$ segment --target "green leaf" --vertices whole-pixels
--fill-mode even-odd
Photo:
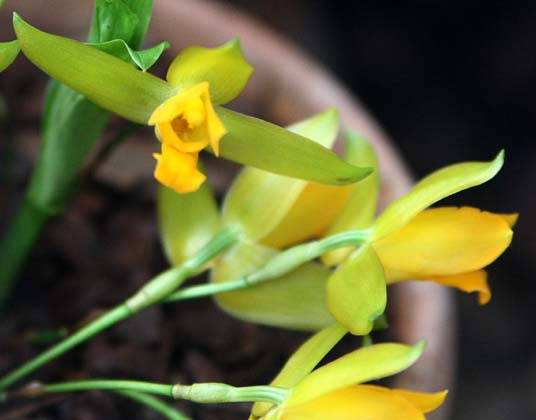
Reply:
[[[501,151],[494,160],[487,162],[467,162],[451,165],[434,172],[417,183],[409,193],[390,204],[376,221],[373,234],[373,240],[378,240],[400,229],[420,212],[436,202],[455,193],[486,182],[495,176],[502,167],[504,160],[504,151]]]
[[[45,105],[42,132],[42,143],[37,164],[29,188],[29,196],[33,204],[50,214],[56,214],[61,212],[70,198],[78,176],[87,155],[103,131],[110,118],[109,113],[91,102],[78,93],[54,81],[50,86]]]
[[[246,167],[241,171],[228,192],[223,207],[223,219],[226,224],[240,226],[244,236],[251,240],[257,241],[268,235],[279,224],[305,187],[307,183],[297,179],[275,174],[251,167]],[[336,110],[332,109],[288,127],[290,131],[306,137],[329,148],[335,140],[338,128],[338,116]]]
[[[19,16],[14,14],[14,26],[21,49],[32,62],[47,74],[86,96],[97,104],[130,120],[136,122],[146,124],[151,114],[157,106],[176,93],[176,89],[162,80],[149,74],[136,70],[130,65],[110,55],[97,50],[91,47],[69,39],[45,33],[24,22]]]
[[[218,233],[221,224],[218,207],[208,182],[205,182],[198,191],[188,194],[179,194],[165,186],[160,186],[157,199],[160,234],[166,255],[173,265],[178,265],[190,258],[211,239]]]
[[[132,13],[136,15],[138,19],[138,23],[135,28],[131,38],[129,41],[123,36],[117,37],[125,40],[132,49],[139,49],[145,37],[152,14],[153,0],[123,0],[129,7]]]
[[[377,344],[359,349],[321,367],[310,374],[295,387],[286,403],[287,407],[296,406],[342,388],[353,385],[390,376],[400,372],[412,365],[420,356],[424,350],[425,342],[420,342],[414,346],[410,346],[394,343]]]
[[[235,38],[222,46],[215,48],[191,47],[184,49],[174,60],[168,70],[167,75],[168,82],[180,90],[185,90],[203,81],[208,81],[210,86],[210,94],[212,102],[216,104],[224,104],[237,97],[244,88],[253,71],[253,67],[247,62],[241,50],[239,38]]]
[[[87,44],[99,50],[112,55],[126,62],[138,67],[140,69],[145,72],[153,66],[159,58],[165,49],[169,48],[169,43],[163,42],[145,50],[139,51],[135,51],[128,46],[126,42],[120,39],[116,39],[114,40],[96,44]]]
[[[348,331],[341,325],[337,323],[320,331],[311,337],[304,343],[293,353],[277,376],[271,383],[271,385],[289,389],[294,387],[314,369],[317,365],[342,338]],[[273,405],[269,403],[258,402],[253,405],[252,414],[258,417],[262,417]]]
[[[123,0],[95,0],[93,15],[90,31],[88,38],[88,43],[100,43],[116,39],[123,39],[128,43],[132,38],[139,21],[138,17]]]
[[[4,71],[8,67],[9,67],[16,58],[20,50],[19,44],[17,40],[13,40],[15,41],[0,43],[0,72]]]
[[[327,236],[345,231],[365,229],[371,226],[374,219],[379,193],[379,181],[378,160],[372,145],[363,138],[348,129],[345,134],[345,160],[354,165],[371,167],[376,170],[365,179],[353,186],[349,197],[342,211],[326,233]],[[323,257],[323,262],[328,265],[335,265],[343,261],[352,251],[352,247],[347,247],[332,251]]]
[[[370,245],[363,245],[349,257],[329,279],[327,288],[328,300],[328,306],[334,318],[347,328],[353,335],[366,335],[372,331],[374,320],[384,312],[386,304],[386,285],[384,273],[381,263],[373,249]]]
[[[330,272],[326,267],[316,263],[307,263],[292,272],[280,277],[243,290],[221,294],[216,297],[216,301],[223,310],[240,319],[261,324],[301,330],[317,330],[335,323],[326,306],[325,284]],[[235,279],[255,271],[276,255],[277,251],[248,242],[242,242],[230,250],[223,256],[216,261],[211,273],[211,281],[220,282]]]
[[[251,117],[217,106],[216,110],[228,133],[221,139],[220,150],[220,156],[246,165],[250,165],[270,172],[324,184],[342,185],[357,182],[372,173],[371,169],[352,166],[324,147],[304,137],[262,120]]]

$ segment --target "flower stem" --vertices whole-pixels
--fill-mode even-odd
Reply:
[[[182,399],[198,403],[210,404],[215,403],[246,402],[267,402],[279,405],[286,397],[289,391],[283,388],[268,386],[235,387],[227,384],[219,383],[198,383],[190,385],[170,384],[163,384],[141,381],[96,379],[98,380],[89,380],[73,381],[49,384],[33,383],[20,391],[19,395],[30,397],[35,397],[43,394],[71,392],[94,390],[123,391],[131,391],[161,395],[175,399]]]
[[[144,308],[157,303],[164,299],[178,287],[190,276],[221,252],[237,240],[237,233],[233,230],[224,230],[204,246],[198,253],[181,265],[169,269],[158,275],[151,280],[137,292],[133,296],[65,339],[0,379],[0,391],[5,389],[14,383],[23,378],[45,364],[113,325],[131,316]]]
[[[193,286],[178,290],[170,295],[166,299],[167,302],[178,301],[210,296],[222,293],[244,289],[279,277],[297,268],[304,263],[318,257],[327,252],[336,249],[348,246],[358,246],[364,243],[368,239],[370,232],[367,230],[354,230],[336,234],[322,239],[303,244],[292,247],[280,253],[270,260],[258,270],[250,274],[240,278],[219,283],[206,284]]]
[[[115,390],[114,392],[125,397],[144,405],[159,413],[164,417],[170,420],[190,420],[190,419],[173,407],[165,403],[158,398],[148,394],[142,392],[129,390]]]

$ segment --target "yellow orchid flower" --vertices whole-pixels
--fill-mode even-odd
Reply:
[[[210,99],[208,82],[202,82],[186,90],[167,100],[154,111],[147,124],[155,126],[155,133],[162,142],[162,154],[155,154],[158,163],[155,172],[155,178],[165,185],[181,193],[196,191],[206,178],[197,168],[198,152],[210,145],[216,156],[219,152],[219,141],[225,133],[225,129],[221,121],[215,112]]]
[[[394,343],[377,344],[359,349],[314,370],[315,366],[345,333],[341,326],[336,325],[319,332],[306,341],[291,357],[270,385],[290,389],[288,396],[279,406],[266,403],[256,403],[253,407],[249,420],[424,420],[424,413],[436,410],[443,402],[448,392],[426,393],[395,389],[361,383],[392,375],[405,369],[415,362],[423,351],[423,342],[413,347]]]

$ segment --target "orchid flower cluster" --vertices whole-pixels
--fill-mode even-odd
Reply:
[[[173,60],[164,81],[146,71],[158,58],[168,43],[137,52],[150,18],[151,2],[96,1],[95,14],[122,20],[126,12],[136,17],[129,39],[124,35],[90,36],[88,44],[40,31],[15,14],[13,22],[17,40],[0,44],[0,71],[8,67],[20,52],[57,82],[56,89],[64,89],[63,95],[76,95],[84,106],[68,116],[82,120],[89,110],[102,118],[102,130],[111,112],[138,124],[153,126],[161,149],[155,153],[155,177],[161,184],[157,199],[160,234],[171,267],[147,282],[138,292],[53,347],[0,378],[2,392],[52,360],[105,329],[150,306],[212,295],[221,309],[241,320],[283,328],[315,332],[290,358],[271,384],[239,387],[219,383],[177,384],[155,384],[141,381],[100,379],[47,384],[41,382],[19,389],[17,395],[33,397],[47,393],[102,389],[112,391],[150,406],[168,418],[187,418],[151,394],[203,403],[253,402],[249,420],[302,420],[421,419],[442,404],[448,391],[437,390],[427,393],[383,387],[369,382],[391,376],[411,366],[424,351],[425,342],[409,345],[394,343],[368,344],[329,363],[317,366],[345,335],[368,336],[386,312],[388,284],[411,280],[431,281],[467,292],[477,292],[480,305],[489,302],[491,294],[484,269],[502,254],[510,244],[517,215],[494,213],[471,207],[431,207],[440,200],[465,189],[485,183],[499,173],[505,157],[502,151],[490,162],[466,162],[447,166],[421,179],[407,194],[391,203],[378,215],[377,209],[381,171],[373,146],[354,132],[345,131],[345,152],[342,159],[331,151],[339,131],[338,112],[333,108],[285,128],[222,107],[242,92],[253,70],[236,39],[216,48],[188,47]],[[63,183],[56,183],[58,158],[68,157],[77,138],[49,114],[46,127],[61,135],[43,147],[38,172],[27,197],[34,212],[61,212],[66,185],[72,184],[97,133],[87,140],[87,148],[62,164],[68,166]],[[198,159],[202,150],[245,165],[228,190],[220,210]],[[208,269],[209,283],[184,287],[185,281]],[[50,107],[58,109],[52,115],[61,115],[61,104],[52,97]],[[111,3],[122,5],[119,12],[105,9]]]

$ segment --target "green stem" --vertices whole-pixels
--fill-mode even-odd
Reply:
[[[219,283],[206,284],[188,287],[177,291],[168,296],[166,302],[185,300],[210,296],[226,292],[235,291],[255,286],[256,285],[279,277],[297,268],[304,263],[318,257],[327,252],[336,249],[348,246],[358,246],[364,243],[369,238],[370,232],[367,230],[354,230],[333,235],[320,240],[307,243],[295,246],[284,251],[277,255],[256,271],[243,277]]]
[[[42,229],[45,223],[51,215],[35,206],[31,202],[26,196],[7,232],[0,245],[0,308],[2,307],[13,286],[16,274],[31,250],[34,242]]]
[[[154,396],[137,391],[127,390],[115,390],[114,392],[125,397],[144,405],[159,413],[164,417],[170,420],[191,420],[173,407],[165,403],[158,398],[154,397]]]
[[[34,383],[21,390],[20,395],[33,397],[49,393],[58,393],[97,390],[120,391],[133,391],[161,395],[175,399],[182,399],[194,402],[207,404],[216,403],[245,402],[267,402],[279,405],[288,395],[289,391],[283,388],[268,386],[235,387],[227,384],[219,383],[198,383],[190,385],[175,385],[129,380],[113,380],[99,379],[97,380],[86,380],[47,384]]]
[[[157,303],[164,299],[178,287],[191,275],[195,273],[209,261],[237,240],[237,234],[235,230],[224,230],[203,247],[199,252],[180,266],[168,269],[151,280],[129,299],[103,315],[64,340],[27,362],[15,370],[0,379],[0,391],[5,389],[14,383],[23,378],[45,364],[113,325],[131,316],[144,308]]]

